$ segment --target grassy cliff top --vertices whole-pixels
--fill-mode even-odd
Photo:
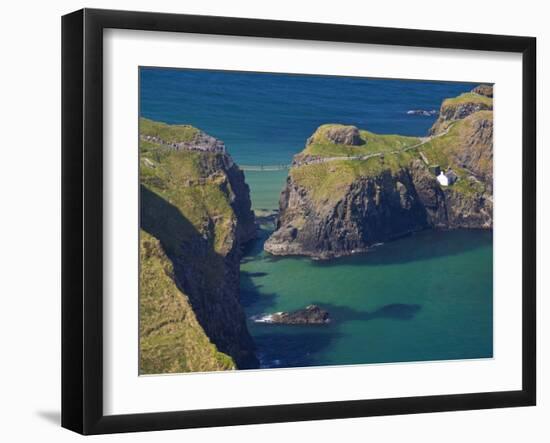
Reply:
[[[197,320],[187,296],[177,286],[174,281],[172,264],[165,254],[158,240],[141,229],[140,234],[140,343],[140,374],[156,374],[235,369],[235,362],[228,356],[218,351],[216,347],[209,339]]]
[[[170,143],[177,142],[191,142],[200,131],[191,125],[171,125],[161,122],[157,122],[144,118],[140,118],[139,123],[139,127],[140,135],[145,135],[160,138],[166,142]]]
[[[140,154],[140,182],[143,187],[165,201],[167,205],[160,204],[149,194],[151,205],[157,204],[158,217],[162,217],[162,210],[171,211],[174,207],[188,223],[182,223],[179,229],[166,236],[168,243],[164,244],[170,254],[176,251],[180,244],[199,233],[208,236],[213,242],[214,252],[225,254],[231,246],[231,231],[235,217],[228,193],[232,190],[223,172],[218,170],[223,154],[218,153],[183,150],[174,150],[150,141],[140,140],[139,146]],[[161,131],[163,140],[167,133],[175,137],[183,127],[182,137],[188,137],[190,133],[200,131],[192,126],[169,127],[161,123],[146,121],[144,127],[140,126],[141,134]],[[220,221],[211,226],[208,221],[218,217]],[[163,226],[159,225],[159,229],[169,229],[170,223],[168,222]],[[182,141],[182,138],[173,138],[175,142]],[[213,232],[205,232],[210,228]]]
[[[485,152],[485,145],[476,146],[476,134],[484,121],[493,121],[493,111],[487,110],[482,110],[470,115],[463,119],[452,123],[447,133],[439,137],[435,137],[421,146],[421,150],[429,160],[430,164],[437,164],[444,168],[451,167],[460,174],[461,169],[457,164],[455,159],[467,150],[478,148],[478,153],[474,156],[469,156],[479,158],[479,169],[483,172],[488,173],[492,168],[492,152]]]
[[[488,107],[491,107],[493,103],[493,99],[489,97],[471,92],[467,92],[453,98],[448,98],[443,101],[442,108],[451,107],[457,107],[457,106],[469,103],[476,104],[482,104]]]
[[[375,178],[386,172],[394,174],[400,170],[409,167],[413,160],[426,158],[429,164],[436,164],[445,169],[451,167],[459,177],[459,181],[452,186],[455,191],[464,193],[483,192],[484,184],[465,180],[471,173],[460,167],[456,160],[460,155],[462,150],[475,148],[483,154],[484,146],[473,143],[480,125],[483,121],[492,120],[492,111],[479,111],[453,123],[447,133],[427,140],[423,144],[421,139],[391,135],[379,135],[359,130],[361,139],[367,141],[367,145],[351,146],[345,145],[323,144],[323,131],[334,125],[324,125],[319,128],[302,154],[317,152],[323,149],[331,154],[324,157],[344,155],[351,151],[356,155],[360,155],[380,152],[384,154],[364,160],[349,159],[331,160],[320,163],[305,164],[291,167],[290,176],[295,183],[307,189],[312,198],[318,202],[326,201],[335,202],[343,197],[353,182],[362,178]],[[492,155],[477,155],[480,159],[479,167],[488,171],[492,166]],[[404,151],[400,150],[415,145],[420,146]],[[389,153],[399,149],[399,153]]]
[[[412,137],[397,135],[376,134],[365,130],[359,130],[353,126],[337,124],[325,124],[318,128],[309,140],[307,145],[300,155],[305,155],[325,157],[365,155],[378,152],[386,152],[407,147],[419,143],[420,139],[416,137]],[[355,144],[336,143],[339,134],[351,133],[350,129],[357,131],[355,137],[349,136],[348,139],[355,138]],[[344,136],[339,138],[347,138]]]
[[[349,186],[358,178],[378,176],[385,171],[396,172],[401,168],[407,166],[415,156],[414,150],[389,154],[421,143],[421,138],[389,134],[377,134],[348,125],[334,124],[326,124],[319,127],[308,141],[307,147],[296,157],[302,157],[312,156],[331,159],[323,163],[309,164],[291,168],[290,173],[292,180],[296,183],[308,189],[315,200],[320,201],[325,200],[336,201],[345,195]],[[346,157],[362,156],[381,153],[384,155],[362,160],[356,159],[347,159]],[[333,157],[342,157],[342,159],[333,159]],[[338,143],[334,141],[344,141],[344,143]]]
[[[417,155],[413,150],[398,154],[394,154],[371,158],[366,160],[339,160],[322,163],[310,164],[291,168],[290,173],[293,182],[307,189],[315,201],[338,201],[346,194],[351,184],[356,180],[362,178],[377,177],[386,171],[394,173],[403,167],[408,166]]]

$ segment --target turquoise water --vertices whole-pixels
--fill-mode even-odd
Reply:
[[[273,225],[264,223],[261,227],[259,238],[248,247],[241,263],[241,299],[249,320],[248,327],[256,342],[261,366],[270,368],[479,358],[492,357],[493,330],[492,317],[492,232],[472,230],[444,231],[426,231],[377,247],[371,253],[323,262],[302,258],[277,258],[263,252],[263,244],[273,229]],[[328,310],[333,320],[328,326],[286,326],[255,323],[249,319],[259,314],[300,309],[310,304],[316,304]],[[279,191],[284,185],[287,171],[245,172],[255,210],[278,208]]]
[[[315,302],[329,311],[333,321],[327,326],[286,326],[249,323],[250,330],[255,339],[262,367],[285,367],[478,358],[492,357],[492,233],[484,231],[423,232],[379,247],[369,254],[343,258],[328,262],[318,262],[303,258],[274,258],[262,251],[262,244],[270,230],[262,230],[262,237],[248,250],[241,266],[241,284],[242,300],[248,317],[262,313],[298,309]]]
[[[284,187],[288,171],[284,170],[278,171],[267,171],[263,172],[249,171],[244,172],[246,181],[249,185],[253,209],[258,210],[274,210],[278,208],[280,192]]]
[[[263,253],[263,243],[274,226],[263,225],[258,239],[248,246],[241,265],[241,298],[247,316],[302,308],[313,302],[327,309],[333,320],[328,326],[285,326],[248,323],[263,367],[286,367],[478,358],[492,357],[493,328],[492,321],[492,232],[481,231],[424,232],[380,246],[368,254],[323,262],[302,258],[275,258]],[[424,136],[436,118],[406,114],[409,109],[438,109],[442,100],[472,89],[472,83],[461,83],[264,74],[152,68],[141,68],[140,73],[140,115],[173,124],[191,124],[223,140],[237,163],[249,165],[289,164],[292,156],[302,150],[306,140],[319,125],[329,122],[351,124],[376,132]],[[275,210],[288,171],[245,171],[245,176],[250,188],[254,210]]]

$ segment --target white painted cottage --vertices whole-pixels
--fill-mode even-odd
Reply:
[[[447,176],[441,171],[437,178],[438,181],[441,186],[447,186],[449,185],[449,181]]]
[[[458,177],[457,177],[456,173],[449,168],[446,173],[440,172],[440,173],[437,177],[437,179],[441,186],[448,186],[453,184],[457,181]]]

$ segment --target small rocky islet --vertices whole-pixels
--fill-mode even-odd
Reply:
[[[256,368],[259,364],[240,300],[239,277],[243,246],[256,236],[258,221],[251,209],[250,192],[242,171],[227,152],[223,142],[190,125],[172,125],[140,119],[140,221],[140,374]],[[436,121],[425,138],[376,134],[350,125],[328,124],[320,126],[308,140],[304,149],[294,157],[280,200],[278,211],[263,214],[260,221],[275,222],[276,228],[264,245],[265,251],[273,255],[299,255],[317,259],[326,259],[368,251],[378,244],[424,229],[492,229],[493,103],[492,85],[480,85],[470,92],[443,101]],[[297,325],[322,325],[331,322],[330,314],[316,304],[302,309],[263,315],[263,323]],[[447,182],[438,181],[438,175],[452,174],[457,178]]]
[[[419,116],[426,117],[430,117],[438,114],[438,110],[427,110],[417,109],[414,109],[407,111],[407,115]]]
[[[305,308],[286,312],[278,312],[271,314],[263,314],[252,317],[251,320],[257,323],[273,324],[300,325],[323,325],[327,324],[331,321],[329,312],[316,305],[310,305]]]

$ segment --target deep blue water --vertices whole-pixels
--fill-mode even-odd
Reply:
[[[241,299],[248,318],[262,313],[298,309],[314,302],[329,310],[334,321],[326,327],[301,327],[265,325],[249,322],[249,329],[255,340],[263,367],[285,367],[476,358],[492,357],[492,233],[479,231],[426,232],[381,246],[368,254],[320,263],[304,258],[274,258],[263,252],[263,243],[274,226],[263,225],[259,239],[248,247],[241,265]],[[319,125],[326,123],[352,124],[374,132],[421,136],[426,134],[436,117],[406,115],[410,109],[437,110],[443,99],[471,90],[475,84],[442,82],[224,72],[143,68],[140,72],[140,108],[142,117],[173,124],[191,124],[224,141],[236,163],[248,165],[289,163],[293,155],[302,150],[306,140]],[[245,173],[250,189],[254,209],[276,209],[287,171]]]
[[[172,124],[191,124],[224,141],[234,159],[240,164],[273,164],[288,163],[294,154],[303,149],[306,140],[319,125],[326,123],[352,124],[373,132],[420,136],[425,134],[436,118],[406,115],[410,109],[438,110],[442,100],[472,89],[475,84],[461,83],[296,75],[148,68],[140,68],[140,116]]]

